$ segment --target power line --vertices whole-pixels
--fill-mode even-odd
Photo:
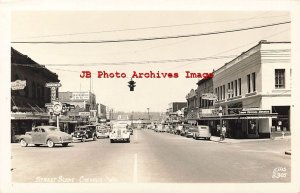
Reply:
[[[290,21],[286,21],[286,22],[273,23],[271,24],[256,26],[251,27],[243,28],[228,30],[211,32],[203,33],[192,34],[182,35],[171,36],[153,37],[143,38],[129,39],[109,40],[89,41],[17,41],[11,43],[20,44],[93,44],[112,43],[132,42],[145,41],[162,40],[167,39],[171,39],[182,38],[198,36],[203,36],[220,34],[229,33],[243,31],[268,27],[276,26],[291,23]]]
[[[101,31],[83,32],[73,33],[57,34],[40,36],[36,36],[26,37],[29,38],[35,38],[54,37],[68,36],[81,35],[93,34],[108,33],[115,32],[134,31],[138,30],[155,29],[166,28],[175,27],[190,26],[194,25],[209,24],[217,23],[232,22],[238,21],[253,20],[269,18],[280,17],[284,16],[288,16],[286,13],[285,15],[281,15],[265,17],[255,17],[236,19],[224,20],[212,21],[198,22],[181,24],[169,25],[152,26],[148,27],[128,28],[124,29],[106,30]]]
[[[220,59],[229,58],[235,57],[237,55],[228,55],[226,56],[215,56],[211,57],[193,58],[175,59],[160,60],[144,61],[137,61],[127,62],[129,61],[123,62],[113,62],[109,63],[105,62],[93,63],[89,63],[65,64],[40,64],[38,65],[42,65],[37,67],[29,64],[20,64],[12,63],[12,65],[19,65],[31,67],[42,68],[46,68],[43,66],[89,66],[108,65],[117,65],[115,66],[122,65],[141,64],[149,64],[154,63],[152,64],[163,63],[175,63],[191,61],[210,60]]]

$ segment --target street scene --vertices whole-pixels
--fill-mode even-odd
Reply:
[[[14,11],[12,16],[11,65],[11,174],[13,183],[291,183],[291,160],[292,155],[291,140],[294,127],[291,123],[292,91],[291,40],[290,33],[291,17],[289,11],[270,11],[228,12],[220,11],[158,12],[44,11]]]
[[[111,144],[108,139],[100,139],[96,141],[91,140],[84,143],[73,143],[67,147],[56,146],[50,151],[46,146],[40,147],[31,146],[24,149],[18,144],[13,144],[12,148],[13,182],[49,183],[118,183],[122,182],[131,183],[210,183],[239,182],[244,183],[275,182],[289,182],[291,178],[290,156],[285,154],[286,149],[290,147],[290,140],[286,139],[271,140],[243,141],[232,141],[221,143],[216,141],[198,140],[168,133],[159,133],[146,129],[141,130],[135,130],[130,143],[115,143]]]

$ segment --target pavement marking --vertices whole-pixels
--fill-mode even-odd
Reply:
[[[134,160],[133,175],[133,183],[137,183],[138,182],[137,173],[137,153],[135,153],[134,156]]]
[[[248,152],[261,153],[268,153],[281,154],[281,152],[275,151],[261,150],[239,150],[242,151]]]

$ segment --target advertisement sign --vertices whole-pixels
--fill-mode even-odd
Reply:
[[[83,117],[87,117],[90,116],[90,112],[79,112],[79,116]]]
[[[89,92],[73,92],[72,95],[71,100],[89,100],[90,94]]]
[[[45,87],[49,88],[54,87],[61,87],[62,86],[61,83],[57,82],[48,82],[50,83],[46,83],[45,86]]]
[[[11,89],[14,90],[21,90],[25,88],[26,84],[26,80],[17,80],[13,82],[11,82]]]
[[[203,93],[202,95],[202,99],[207,100],[217,100],[217,96],[215,94],[211,93]]]

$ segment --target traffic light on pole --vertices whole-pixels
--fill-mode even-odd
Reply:
[[[136,87],[135,83],[136,85],[136,82],[131,79],[128,83],[128,87],[130,88],[130,91],[134,91],[134,87]]]

